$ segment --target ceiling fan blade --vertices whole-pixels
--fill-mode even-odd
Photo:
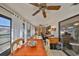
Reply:
[[[47,9],[50,10],[59,10],[61,6],[48,6]]]
[[[46,14],[45,10],[42,10],[43,16],[45,18],[46,18]]]
[[[34,16],[39,12],[40,12],[41,9],[37,10],[35,13],[31,14]]]
[[[39,7],[41,5],[37,3],[29,3],[37,7]]]

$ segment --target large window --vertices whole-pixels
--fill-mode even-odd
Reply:
[[[59,23],[60,27],[59,25],[60,30],[59,28],[60,32],[59,30],[60,34],[59,32],[60,36],[60,41],[63,42],[63,50],[64,50],[70,55],[79,55],[79,15],[75,15],[77,16],[74,16],[65,20],[64,20],[60,22]]]
[[[31,27],[30,23],[27,23],[27,38],[30,38],[31,34]]]
[[[25,23],[23,23],[23,37],[25,40]]]
[[[5,16],[1,15],[0,16],[0,53],[4,52],[5,51],[10,48],[11,38],[11,19]]]
[[[35,28],[32,24],[31,26],[31,35],[32,37],[35,33]]]

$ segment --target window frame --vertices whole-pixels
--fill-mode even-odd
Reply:
[[[12,19],[9,17],[2,14],[0,14],[0,17],[10,20],[10,53],[11,51],[11,47],[12,35]],[[5,44],[5,43],[4,42],[4,44]]]
[[[60,32],[61,23],[69,20],[75,17],[79,16],[79,14],[72,16],[68,18],[58,22],[59,31],[58,29],[59,33],[59,41],[61,41]]]

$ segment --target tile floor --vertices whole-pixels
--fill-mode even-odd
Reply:
[[[48,56],[68,56],[61,50],[51,50],[48,52]]]

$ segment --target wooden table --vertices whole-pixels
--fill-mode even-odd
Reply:
[[[37,45],[34,47],[25,46],[23,45],[22,47],[17,50],[13,52],[13,56],[47,56],[47,54],[44,47],[43,40],[39,39],[35,39],[33,40],[37,41]]]
[[[49,36],[48,41],[49,39],[50,49],[55,49],[58,43],[59,43],[59,39],[55,37],[50,37]]]
[[[58,44],[59,43],[59,39],[54,37],[53,38],[51,37],[47,38],[49,39],[50,44]]]

